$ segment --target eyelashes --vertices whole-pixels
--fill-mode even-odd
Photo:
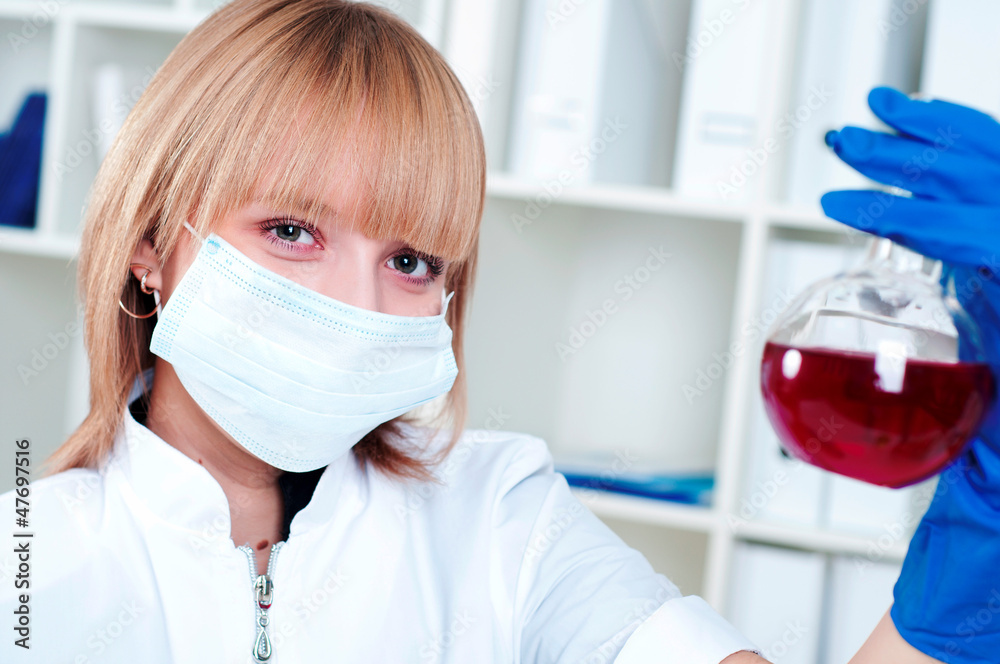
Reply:
[[[257,225],[266,240],[284,250],[296,252],[303,252],[318,248],[322,249],[321,234],[313,224],[288,217],[282,217],[267,220]],[[445,268],[443,259],[405,246],[396,252],[386,261],[385,265],[399,274],[401,278],[409,283],[422,286],[429,285],[442,275]],[[402,257],[413,257],[422,262],[427,267],[423,274],[415,276],[401,270],[394,263]],[[412,271],[421,271],[419,263]]]
[[[314,225],[289,218],[275,218],[263,222],[258,226],[267,240],[278,246],[295,251],[303,251],[318,244],[316,239],[319,233]],[[308,243],[298,242],[304,232],[313,241]],[[291,239],[280,237],[278,233],[271,231],[283,231],[288,235],[292,236]]]
[[[407,248],[405,248],[395,253],[387,262],[387,266],[402,257],[411,257],[416,258],[421,261],[426,265],[426,276],[414,277],[404,272],[400,271],[405,280],[415,283],[426,285],[432,282],[443,273],[444,267],[442,259],[422,252]],[[419,264],[414,271],[420,270]]]

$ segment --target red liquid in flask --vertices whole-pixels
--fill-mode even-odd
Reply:
[[[965,362],[949,363],[907,359],[899,375],[899,365],[886,390],[885,371],[877,372],[874,354],[810,348],[797,348],[774,343],[765,344],[761,370],[761,387],[769,420],[788,451],[796,457],[830,471],[876,484],[896,488],[913,484],[934,475],[954,459],[977,430],[995,398],[995,382],[987,364]],[[800,357],[784,359],[788,352],[798,353]]]

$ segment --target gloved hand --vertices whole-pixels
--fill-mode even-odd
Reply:
[[[996,378],[1000,377],[1000,124],[984,113],[948,102],[912,100],[891,88],[874,88],[868,98],[870,108],[899,135],[848,127],[828,134],[826,140],[842,160],[870,178],[912,192],[912,198],[873,191],[839,191],[826,193],[820,201],[826,215],[860,230],[887,238],[946,264],[944,280],[952,278],[960,302],[981,327],[986,355]],[[895,592],[891,616],[898,632],[918,650],[950,664],[997,664],[1000,660],[1000,408],[995,403],[979,432],[961,458],[941,473],[934,498],[912,539]]]

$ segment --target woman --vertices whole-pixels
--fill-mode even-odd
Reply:
[[[647,661],[721,662],[759,661],[748,642],[697,597],[684,597],[574,499],[540,440],[521,434],[466,430],[462,344],[464,315],[471,295],[486,178],[482,139],[470,102],[443,59],[411,29],[382,9],[336,0],[240,0],[225,6],[187,36],[163,65],[128,118],[98,174],[87,211],[80,262],[91,373],[91,412],[50,463],[50,476],[32,485],[33,575],[23,596],[2,585],[0,606],[24,631],[0,646],[4,662],[316,662],[493,661],[580,662]],[[413,409],[441,397],[442,408],[426,427],[413,418]],[[15,499],[7,493],[0,504],[9,515]]]

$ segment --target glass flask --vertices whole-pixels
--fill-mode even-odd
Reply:
[[[940,284],[942,264],[882,238],[874,238],[861,265],[842,274],[816,282],[794,300],[768,333],[762,358],[760,382],[766,413],[785,450],[794,457],[824,469],[874,484],[896,488],[914,484],[936,474],[957,457],[972,438],[996,399],[996,384],[986,359],[977,325],[960,306],[950,282],[947,291]]]

